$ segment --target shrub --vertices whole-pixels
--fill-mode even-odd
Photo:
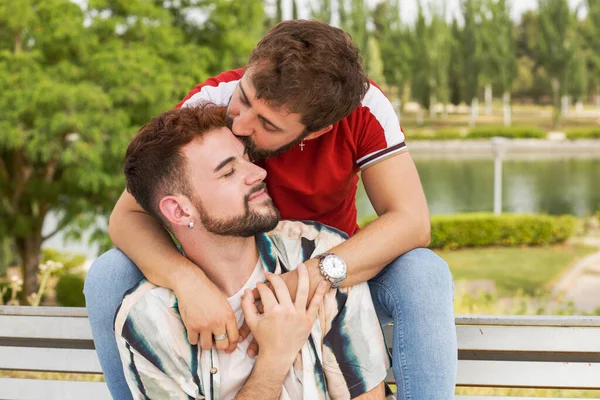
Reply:
[[[570,140],[583,139],[600,139],[600,127],[594,127],[592,128],[580,128],[568,130],[566,133],[566,138]]]
[[[465,135],[462,135],[460,131],[456,130],[448,129],[444,129],[434,132],[413,132],[413,134],[408,135],[407,138],[409,141],[420,140],[450,140],[463,139]]]
[[[72,270],[77,268],[81,266],[85,263],[86,259],[86,255],[78,253],[63,252],[52,248],[43,248],[41,255],[41,262],[44,263],[50,260],[56,262],[60,262],[63,266],[63,268],[52,275],[60,275],[64,273],[68,273]]]
[[[512,246],[538,246],[564,242],[573,235],[576,225],[576,218],[571,216],[524,215],[516,214],[503,214],[498,216],[488,213],[465,213],[452,215],[433,216],[431,220],[431,239],[430,248],[455,249],[469,247]],[[371,217],[364,220],[361,225],[366,225],[376,217]]]
[[[0,282],[0,294],[2,294],[1,298],[0,299],[0,305],[6,305],[7,303],[10,299],[11,293],[10,286],[9,282]]]
[[[62,306],[69,307],[85,307],[85,298],[83,293],[84,283],[84,279],[82,276],[73,274],[66,274],[61,276],[56,285],[55,289],[57,302]]]
[[[546,137],[546,132],[537,127],[521,126],[512,127],[494,126],[482,126],[471,129],[467,135],[467,138],[472,139],[480,138],[483,139],[488,139],[494,137],[502,137],[514,139],[532,138],[545,139]]]

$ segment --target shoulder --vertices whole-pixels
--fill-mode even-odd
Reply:
[[[177,106],[180,107],[193,107],[203,102],[210,101],[220,105],[226,105],[244,73],[242,68],[224,72],[214,77],[212,77],[194,87],[188,94]]]
[[[285,220],[280,222],[274,230],[266,234],[269,244],[272,245],[276,253],[287,269],[294,269],[298,264],[325,252],[338,245],[348,238],[347,234],[337,229],[318,222],[308,221],[301,221]]]
[[[131,325],[143,327],[146,329],[151,329],[151,325],[166,318],[180,318],[177,306],[177,300],[174,294],[171,290],[161,287],[156,286],[143,278],[138,284],[126,292],[120,305],[116,312],[114,323],[115,332],[120,335],[126,325]]]

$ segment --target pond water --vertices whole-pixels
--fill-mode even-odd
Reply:
[[[507,160],[503,161],[503,211],[518,213],[572,214],[582,216],[594,213],[600,206],[600,159],[554,158],[553,159]],[[492,159],[416,159],[415,161],[427,198],[431,214],[446,214],[460,212],[493,211],[493,195],[494,163]],[[362,186],[357,195],[359,219],[374,213]]]

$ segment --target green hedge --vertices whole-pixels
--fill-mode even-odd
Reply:
[[[73,274],[66,274],[61,276],[55,287],[56,296],[56,300],[61,306],[70,307],[85,307],[85,298],[83,293],[84,283],[84,279],[82,276]]]
[[[504,214],[497,216],[490,213],[466,213],[451,215],[435,216],[431,217],[431,239],[430,248],[455,249],[469,247],[512,246],[537,246],[564,242],[573,235],[576,225],[576,218],[571,216],[524,215],[518,214]],[[365,225],[372,221],[375,217],[364,219],[361,226]]]
[[[481,127],[476,127],[470,130],[466,137],[468,139],[480,139],[496,137],[502,137],[514,139],[532,138],[545,139],[547,135],[545,131],[537,127],[527,126],[506,127],[500,126],[479,126]]]
[[[566,138],[571,140],[582,139],[600,139],[600,127],[596,127],[594,128],[581,128],[568,130],[566,133]]]

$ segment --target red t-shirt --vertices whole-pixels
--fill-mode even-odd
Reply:
[[[270,194],[284,219],[314,220],[338,228],[351,236],[358,230],[357,221],[357,210],[355,200],[359,171],[381,160],[406,149],[405,137],[391,103],[377,86],[372,83],[362,102],[350,115],[333,125],[333,129],[316,139],[305,141],[304,150],[297,146],[278,156],[261,161],[259,165],[267,170],[266,182]],[[243,68],[222,73],[196,86],[177,107],[197,105],[208,100],[221,105],[227,105],[243,73]]]

